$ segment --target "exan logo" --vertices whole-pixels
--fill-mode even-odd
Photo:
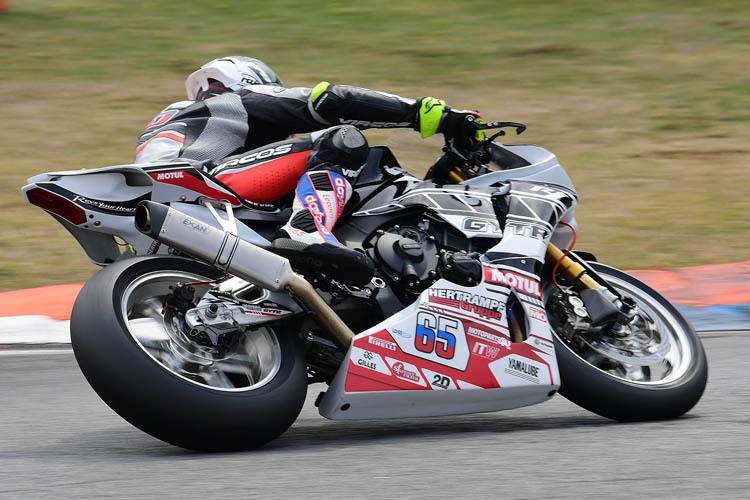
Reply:
[[[208,232],[207,231],[207,227],[187,218],[185,218],[182,222],[182,224],[187,226],[195,230],[204,233]]]

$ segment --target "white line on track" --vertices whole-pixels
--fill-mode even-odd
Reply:
[[[0,357],[13,356],[47,355],[70,354],[73,352],[71,348],[51,348],[37,347],[39,348],[27,349],[20,349],[16,348],[0,350]]]

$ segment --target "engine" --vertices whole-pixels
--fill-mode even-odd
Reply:
[[[395,225],[387,229],[378,231],[368,252],[371,258],[378,263],[380,274],[390,282],[394,291],[402,301],[410,301],[417,294],[426,288],[438,278],[437,271],[440,256],[436,238],[427,231],[429,224],[426,220],[414,225]]]

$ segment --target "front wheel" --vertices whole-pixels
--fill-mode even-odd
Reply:
[[[674,306],[647,285],[624,272],[595,262],[590,262],[596,272],[623,295],[632,298],[636,306],[633,320],[592,328],[574,295],[551,286],[546,289],[545,297],[548,314],[555,336],[555,346],[561,378],[560,394],[578,405],[602,416],[621,421],[638,421],[676,418],[687,412],[698,402],[705,388],[708,372],[706,356],[702,344],[693,328]]]
[[[204,303],[222,273],[213,268],[188,259],[171,257],[148,257],[123,260],[98,272],[85,286],[77,298],[71,318],[72,345],[79,366],[92,387],[111,408],[133,425],[162,440],[181,447],[197,450],[236,450],[258,446],[278,436],[292,424],[301,410],[307,387],[306,368],[295,331],[281,331],[282,327],[229,331],[217,347],[198,342],[184,328],[184,318],[174,306],[178,289],[190,287],[189,307]]]

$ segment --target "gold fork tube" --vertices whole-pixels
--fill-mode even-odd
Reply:
[[[563,258],[564,252],[550,242],[546,252],[546,261],[550,263],[555,263],[561,260],[558,268],[566,279],[580,287],[586,289],[597,289],[603,287],[589,275],[584,267],[567,256]]]

